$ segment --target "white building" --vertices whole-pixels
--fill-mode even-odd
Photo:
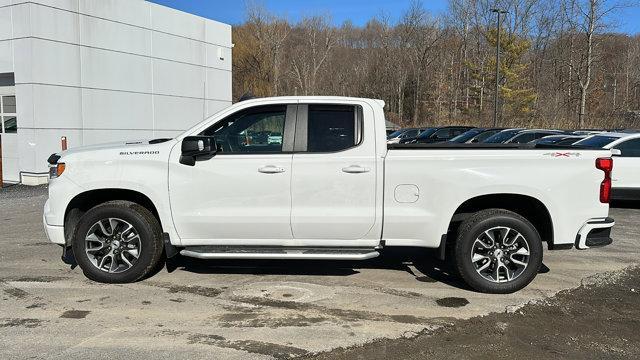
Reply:
[[[4,181],[31,184],[46,182],[48,155],[61,150],[61,137],[66,136],[70,147],[106,142],[150,138],[172,137],[208,116],[231,104],[231,62],[232,44],[230,26],[141,0],[0,0],[0,107],[3,175]]]

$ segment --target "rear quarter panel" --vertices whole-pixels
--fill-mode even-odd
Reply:
[[[468,200],[482,195],[499,194],[517,194],[529,196],[539,200],[545,205],[552,218],[555,244],[574,243],[577,232],[588,219],[603,218],[608,215],[609,206],[599,202],[599,188],[605,174],[595,167],[595,158],[611,156],[610,151],[571,151],[568,156],[549,150],[513,149],[509,150],[443,149],[403,149],[389,151],[385,160],[384,216],[383,238],[388,246],[417,246],[434,248],[439,246],[442,235],[446,233],[452,217],[460,205]],[[415,203],[401,203],[396,200],[395,188],[402,184],[413,184],[418,187],[419,197]]]

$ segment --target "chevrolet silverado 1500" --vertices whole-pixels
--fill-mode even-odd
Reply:
[[[77,262],[87,277],[98,282],[121,283],[136,281],[146,276],[166,258],[176,255],[206,259],[327,259],[362,260],[375,257],[387,247],[437,248],[437,256],[450,263],[465,282],[478,291],[500,293],[517,291],[532,281],[542,265],[544,243],[548,249],[586,248],[610,244],[613,220],[608,217],[612,165],[611,150],[563,149],[516,145],[386,145],[384,103],[378,100],[336,97],[282,97],[241,101],[174,138],[74,148],[51,156],[49,198],[44,209],[44,224],[49,240],[63,246],[63,259]]]

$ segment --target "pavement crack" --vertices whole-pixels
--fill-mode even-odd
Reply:
[[[410,315],[388,315],[369,311],[345,309],[332,308],[314,304],[289,301],[284,301],[258,297],[233,297],[231,300],[242,303],[259,306],[301,311],[314,311],[327,316],[335,317],[348,322],[369,321],[382,321],[413,324],[427,324],[431,323],[431,319]]]
[[[270,356],[276,359],[289,359],[308,354],[306,350],[299,348],[290,346],[267,342],[251,340],[228,340],[219,335],[205,334],[193,334],[188,336],[188,344],[197,344],[210,345],[225,348],[229,348],[246,352]]]

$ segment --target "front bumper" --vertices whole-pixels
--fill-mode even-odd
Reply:
[[[578,249],[583,250],[595,247],[602,247],[611,244],[613,241],[610,236],[611,230],[615,223],[614,219],[608,217],[603,219],[594,219],[590,220],[581,228],[576,237],[575,246]]]
[[[64,227],[62,226],[49,225],[47,222],[46,217],[49,208],[49,204],[48,200],[45,204],[44,212],[42,219],[45,233],[49,241],[53,243],[61,245],[65,245],[66,241],[65,242]]]

